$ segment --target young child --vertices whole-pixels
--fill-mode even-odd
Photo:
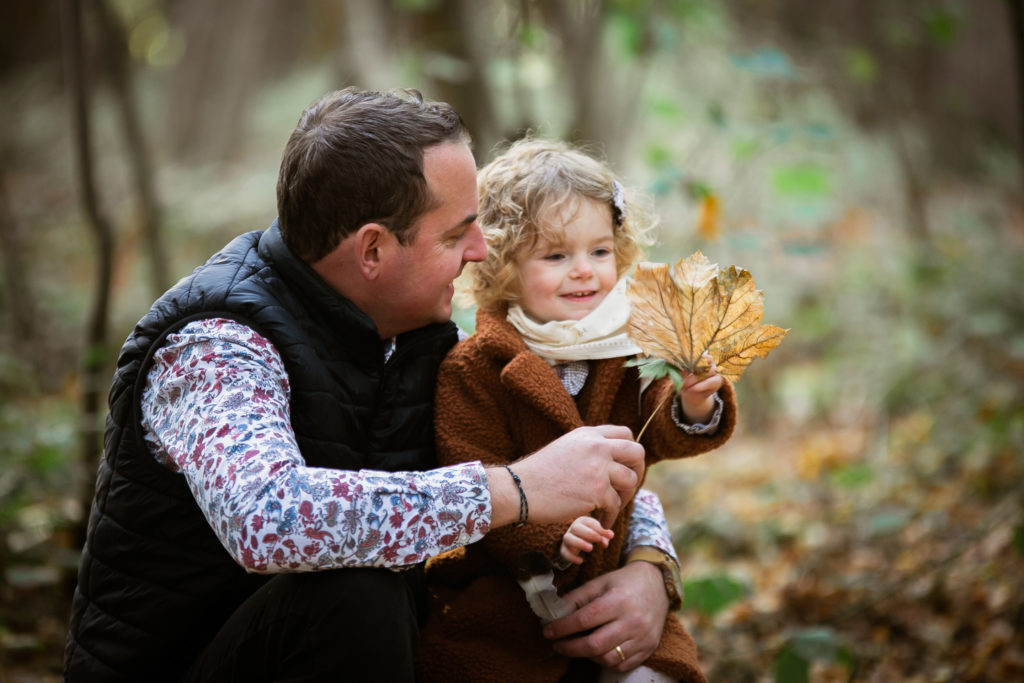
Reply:
[[[565,144],[528,138],[514,144],[479,173],[480,221],[489,247],[486,261],[466,266],[478,308],[476,333],[458,344],[441,367],[438,381],[436,431],[439,461],[443,464],[472,460],[514,466],[514,462],[571,429],[582,425],[621,424],[638,433],[654,414],[641,439],[649,465],[663,459],[690,456],[713,449],[729,438],[736,420],[732,386],[713,369],[703,377],[688,376],[678,394],[668,379],[645,383],[624,361],[640,352],[626,334],[629,311],[623,277],[639,258],[649,225],[635,203],[626,203],[621,186],[605,164]],[[528,490],[519,525],[492,531],[483,541],[433,559],[426,568],[433,601],[430,616],[421,637],[419,667],[422,680],[503,680],[530,681],[595,680],[599,672],[592,662],[565,658],[552,649],[513,575],[517,560],[525,553],[538,550],[552,560],[560,595],[624,564],[636,550],[625,545],[634,504],[624,508],[611,529],[603,529],[593,518],[582,518],[569,525],[534,525],[528,519]],[[669,613],[658,649],[645,661],[630,662],[638,681],[705,681],[696,662],[696,647],[675,614]],[[623,668],[631,655],[627,640],[607,658],[605,666]]]

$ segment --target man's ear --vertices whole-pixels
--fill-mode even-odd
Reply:
[[[363,224],[355,234],[355,251],[356,261],[360,272],[366,280],[374,280],[379,276],[382,262],[390,239],[394,239],[389,230],[383,225],[376,223]]]

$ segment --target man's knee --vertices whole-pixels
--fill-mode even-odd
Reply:
[[[277,576],[273,583],[280,582],[282,594],[277,597],[288,605],[289,611],[322,621],[342,625],[358,623],[363,631],[367,623],[383,623],[394,622],[395,627],[409,621],[415,627],[417,612],[416,600],[413,589],[403,574],[380,569],[357,568]]]
[[[286,601],[293,624],[303,623],[302,645],[298,643],[288,659],[299,660],[314,655],[332,657],[343,663],[348,680],[412,680],[415,653],[419,638],[415,594],[403,574],[380,569],[342,569],[316,573],[281,575],[273,580],[283,579],[282,594],[277,598]]]
[[[283,677],[297,681],[346,680],[412,680],[414,656],[419,634],[414,593],[404,575],[380,569],[342,569],[316,573],[281,574],[270,580],[236,612],[190,671],[189,681],[240,680],[273,680]]]

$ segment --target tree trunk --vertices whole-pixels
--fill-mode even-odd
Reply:
[[[137,106],[125,34],[123,27],[105,0],[97,0],[89,4],[93,9],[102,35],[101,42],[106,70],[116,99],[125,137],[136,195],[139,203],[138,211],[145,242],[148,248],[151,288],[154,298],[160,296],[170,284],[167,254],[163,240],[160,208],[154,186],[152,169],[148,155]]]
[[[1011,17],[1010,28],[1016,60],[1016,84],[1018,108],[1018,158],[1021,162],[1022,169],[1024,169],[1024,0],[1008,0]],[[1024,180],[1024,172],[1021,179]]]
[[[360,0],[349,0],[344,3],[343,30],[343,46],[345,61],[348,68],[344,70],[350,75],[353,82],[344,84],[372,90],[387,90],[403,85],[397,82],[399,70],[396,60],[396,52],[392,47],[396,31],[389,4],[385,2],[364,2]]]
[[[541,4],[541,11],[545,13],[550,30],[559,37],[567,70],[561,75],[571,97],[572,119],[569,124],[568,137],[576,142],[590,142],[602,139],[596,119],[596,113],[601,104],[597,101],[594,74],[598,66],[602,31],[606,10],[604,0],[590,0],[581,4],[560,2]]]
[[[36,353],[37,321],[36,299],[25,267],[27,262],[21,229],[10,207],[4,178],[0,175],[0,255],[3,271],[3,300],[7,310],[8,321],[5,335],[16,352],[17,358],[32,368],[34,377],[41,377],[43,359]]]
[[[420,43],[424,54],[437,60],[438,64],[427,72],[436,92],[431,94],[432,98],[446,101],[458,111],[474,139],[478,163],[483,163],[495,143],[499,141],[499,127],[489,85],[485,77],[485,70],[488,48],[475,42],[482,23],[488,20],[485,11],[487,7],[469,0],[441,0],[419,23],[418,29],[422,32]],[[443,60],[451,60],[445,69]]]
[[[105,372],[108,349],[107,333],[111,287],[114,237],[111,225],[100,206],[95,181],[89,111],[89,90],[86,78],[84,39],[81,0],[62,0],[63,42],[67,79],[71,94],[70,98],[74,148],[83,209],[96,246],[96,283],[86,325],[86,337],[81,363],[81,412],[79,442],[80,456],[79,497],[85,511],[90,508],[101,443],[101,414],[102,398],[105,394]],[[75,531],[77,542],[84,542],[87,513]]]

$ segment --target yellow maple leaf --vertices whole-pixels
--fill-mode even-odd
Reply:
[[[677,369],[701,375],[711,367],[705,353],[711,356],[721,375],[735,382],[756,357],[763,358],[782,341],[789,330],[761,323],[763,315],[763,292],[757,290],[750,272],[732,265],[721,270],[698,251],[688,258],[679,261],[671,267],[667,264],[641,263],[627,289],[630,305],[629,336],[649,357],[663,361]]]

